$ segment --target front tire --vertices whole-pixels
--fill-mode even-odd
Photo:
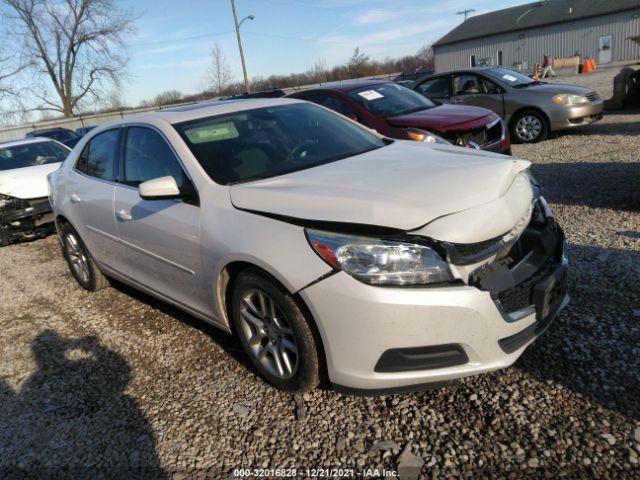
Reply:
[[[101,273],[76,231],[70,225],[65,223],[61,228],[62,250],[65,259],[73,276],[81,287],[89,291],[97,291],[109,285],[105,276]]]
[[[232,294],[232,319],[233,325],[246,353],[260,373],[268,382],[280,389],[294,393],[306,391],[315,388],[320,382],[320,365],[318,348],[311,326],[311,320],[298,303],[276,280],[257,270],[249,270],[240,274],[233,287]]]
[[[511,137],[518,143],[535,143],[543,140],[547,138],[549,131],[548,122],[543,114],[535,110],[524,110],[516,115],[511,122]]]

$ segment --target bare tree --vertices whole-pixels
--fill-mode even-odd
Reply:
[[[71,117],[84,103],[102,100],[113,87],[118,88],[125,73],[127,58],[117,52],[124,44],[124,36],[133,31],[133,16],[129,13],[118,9],[112,0],[1,0],[8,8],[9,16],[18,32],[23,36],[29,61],[46,80],[44,88],[32,87],[33,94],[42,102],[37,109],[61,112],[66,117]]]
[[[175,90],[168,90],[156,95],[152,103],[153,105],[160,106],[165,105],[169,105],[177,103],[181,100],[183,96],[179,91]]]
[[[231,82],[233,78],[233,75],[223,51],[218,42],[216,42],[212,47],[210,52],[211,62],[207,76],[208,84],[212,86],[214,92],[219,95]]]
[[[360,51],[359,47],[356,47],[352,56],[349,61],[347,65],[349,71],[349,75],[353,78],[361,77],[370,74],[370,58],[362,52]]]

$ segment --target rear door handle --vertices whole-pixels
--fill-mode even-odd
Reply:
[[[130,213],[125,210],[120,210],[116,211],[116,216],[119,220],[124,221],[128,221],[132,220],[132,217]]]
[[[74,193],[70,195],[70,201],[73,203],[80,203],[81,201],[81,199],[79,195],[75,193]]]

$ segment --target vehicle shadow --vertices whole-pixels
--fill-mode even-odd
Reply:
[[[543,194],[550,203],[581,205],[593,208],[605,208],[630,211],[640,211],[640,163],[632,162],[614,162],[592,163],[533,163],[531,167],[533,173],[543,186]]]
[[[571,265],[569,291],[571,303],[556,319],[540,339],[529,347],[518,361],[516,367],[542,380],[550,380],[580,394],[607,409],[619,412],[627,418],[635,420],[640,419],[640,383],[637,376],[640,371],[640,358],[638,347],[640,340],[639,318],[634,316],[634,308],[640,304],[640,251],[577,245],[569,245],[569,252]]]
[[[132,287],[116,280],[110,279],[111,286],[120,292],[141,302],[185,324],[206,334],[232,358],[248,370],[258,375],[257,371],[245,353],[238,339],[234,336],[189,314],[178,308]]]
[[[568,136],[573,135],[580,136],[585,135],[589,136],[596,135],[617,136],[621,135],[636,134],[640,133],[640,122],[636,121],[637,122],[617,122],[613,125],[609,123],[594,123],[566,130],[561,130],[553,132],[553,136]],[[624,113],[629,115],[635,113],[633,112],[629,111]]]
[[[131,369],[121,355],[104,347],[94,335],[76,339],[63,337],[53,330],[44,330],[32,341],[32,353],[38,369],[16,391],[0,377],[0,479],[41,478],[166,478],[155,451],[154,434],[148,421],[134,400],[124,393],[131,376]]]

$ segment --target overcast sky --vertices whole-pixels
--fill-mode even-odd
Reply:
[[[325,58],[327,67],[345,63],[357,46],[373,59],[413,54],[423,45],[432,43],[463,20],[455,13],[466,8],[475,8],[473,15],[525,3],[520,0],[241,0],[235,0],[239,19],[251,14],[255,15],[255,21],[245,20],[241,30],[249,77],[302,72],[309,69],[318,58]],[[124,97],[126,103],[134,105],[163,91],[173,89],[186,93],[202,91],[211,45],[216,41],[221,45],[236,79],[241,80],[242,73],[229,0],[119,0],[118,4],[138,12],[137,33],[129,40],[130,72],[132,77],[125,86]]]

